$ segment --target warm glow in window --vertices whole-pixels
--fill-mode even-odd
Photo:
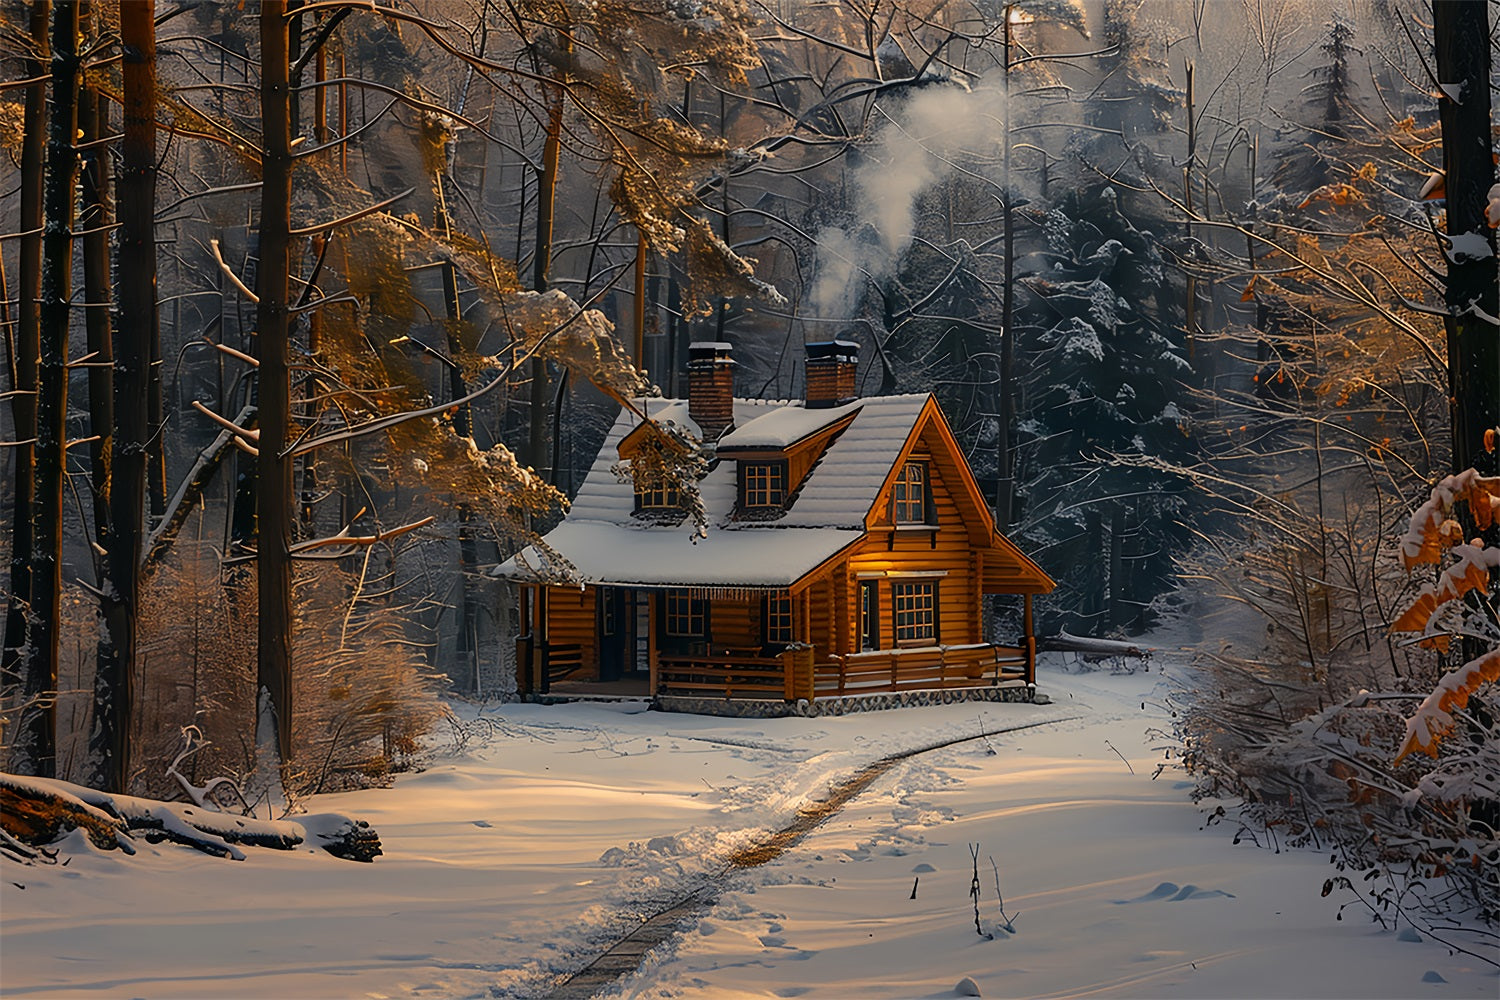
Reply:
[[[743,506],[749,508],[775,507],[783,504],[785,499],[785,464],[778,462],[745,463],[741,466]]]
[[[936,585],[931,582],[917,583],[897,583],[892,586],[895,633],[896,640],[902,643],[936,639]]]
[[[913,461],[904,465],[895,482],[893,491],[894,509],[893,517],[896,523],[924,523],[927,519],[927,463]]]
[[[667,591],[665,602],[665,627],[667,635],[681,637],[700,637],[704,635],[705,618],[703,602],[692,597],[690,592],[682,590]]]

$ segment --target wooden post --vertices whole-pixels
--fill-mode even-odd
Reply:
[[[657,629],[657,607],[658,595],[652,591],[648,596],[648,623],[647,627],[648,637],[649,693],[652,697],[656,697],[659,689],[660,660],[659,655]]]
[[[1032,594],[1025,594],[1024,599],[1023,620],[1024,642],[1026,665],[1026,683],[1035,684],[1035,662],[1036,644],[1034,636]]]

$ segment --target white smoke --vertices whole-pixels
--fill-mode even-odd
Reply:
[[[1003,127],[1003,94],[994,86],[970,91],[955,85],[933,83],[899,103],[879,106],[876,114],[886,119],[876,126],[878,138],[860,149],[861,161],[851,176],[851,210],[858,221],[844,227],[828,227],[817,236],[817,264],[810,298],[815,315],[827,318],[848,316],[857,305],[867,281],[881,282],[892,277],[914,234],[918,198],[962,165],[968,170],[978,163],[998,163]]]

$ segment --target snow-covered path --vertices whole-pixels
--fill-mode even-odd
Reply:
[[[736,850],[786,822],[834,780],[885,754],[962,735],[1081,714],[1085,717],[940,750],[898,765],[781,859],[733,878],[715,906],[621,986],[628,997],[949,997],[958,978],[972,974],[987,996],[1396,997],[1495,996],[1500,980],[1482,964],[1378,929],[1352,910],[1335,923],[1337,896],[1320,900],[1317,890],[1330,871],[1326,854],[1273,854],[1203,825],[1175,771],[1150,780],[1159,759],[1144,731],[1163,722],[1156,674],[1075,675],[1044,673],[1054,705],[959,705],[825,719],[725,720],[589,706],[509,706],[486,714],[503,722],[504,733],[384,790],[323,797],[314,807],[364,816],[381,832],[387,854],[369,867],[339,862],[321,853],[252,852],[245,863],[218,862],[177,848],[144,846],[133,860],[80,847],[67,868],[7,868],[0,896],[0,992],[6,996],[283,997],[533,997],[587,962],[653,909],[680,897]],[[982,917],[991,932],[998,917],[988,859],[993,854],[1017,933],[986,941],[974,933],[968,843],[981,844]]]

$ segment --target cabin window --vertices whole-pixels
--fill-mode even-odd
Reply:
[[[635,491],[636,510],[640,511],[681,510],[680,491],[674,486],[663,483],[653,486],[643,487],[638,484]]]
[[[892,585],[895,637],[898,643],[936,642],[938,638],[937,625],[937,584],[931,580],[923,582],[897,583]]]
[[[765,622],[765,643],[770,644],[788,644],[794,641],[792,614],[792,598],[786,594],[772,594],[765,598],[764,618]]]
[[[748,509],[780,507],[785,503],[787,466],[784,461],[740,462],[740,500],[742,508]]]
[[[902,468],[893,486],[893,521],[898,524],[926,523],[928,519],[928,502],[929,488],[928,464],[923,461],[908,461]]]
[[[702,638],[705,634],[705,602],[694,598],[688,590],[673,590],[666,593],[665,602],[665,631],[668,636],[692,638]]]
[[[879,650],[880,616],[878,598],[878,581],[862,581],[859,585],[859,630],[861,651]]]

